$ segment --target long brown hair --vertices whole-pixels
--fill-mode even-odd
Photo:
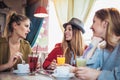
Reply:
[[[70,63],[71,56],[70,51],[73,51],[74,55],[74,58],[76,58],[76,56],[81,56],[83,53],[85,47],[83,39],[81,30],[78,29],[73,27],[72,25],[73,34],[72,39],[71,41],[66,41],[65,38],[65,34],[62,42],[63,55],[64,54],[66,59],[66,63]]]
[[[106,48],[110,49],[110,50],[114,48],[113,46],[114,42],[112,40],[112,35],[115,34],[116,36],[120,36],[120,13],[117,9],[113,8],[104,8],[106,9],[101,9],[96,12],[95,15],[96,16],[100,19],[102,20],[100,21],[107,21],[108,23],[106,34],[106,36],[105,40],[107,41],[107,45]]]

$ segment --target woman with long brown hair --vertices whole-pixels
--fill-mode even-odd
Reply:
[[[43,68],[46,69],[55,69],[56,67],[56,63],[57,55],[64,55],[65,57],[65,63],[75,66],[76,64],[76,60],[75,62],[76,56],[80,56],[82,55],[85,48],[85,43],[84,45],[82,34],[85,32],[83,27],[84,27],[83,23],[78,19],[77,18],[73,18],[67,23],[63,24],[64,30],[65,28],[64,33],[64,37],[62,43],[60,43],[56,44],[54,49],[50,52],[48,56],[45,60],[43,64]]]

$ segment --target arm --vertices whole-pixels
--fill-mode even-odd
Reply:
[[[106,70],[102,70],[100,76],[99,74],[98,80],[120,80],[120,66],[119,66],[115,68],[111,71]]]
[[[47,67],[50,66],[51,62],[55,62],[56,58],[57,60],[57,55],[59,55],[63,54],[62,51],[61,47],[55,47],[49,54],[48,56],[45,60],[43,64],[43,68],[45,69],[49,68]]]
[[[103,56],[103,52],[102,54],[103,50],[101,49],[97,49],[94,51],[94,55],[90,58],[88,59],[86,65],[89,67],[97,69],[102,67],[103,61],[102,62],[103,58],[102,60]]]
[[[17,60],[20,58],[18,57],[23,55],[19,52],[18,52],[15,54],[11,55],[7,63],[5,64],[1,64],[0,67],[0,71],[4,71],[4,70],[12,68],[17,62]]]
[[[102,40],[102,38],[97,37],[93,37],[91,42],[87,49],[85,51],[83,57],[85,57],[87,59],[91,58],[93,56],[94,52],[96,49],[98,45]]]
[[[120,66],[115,68],[111,71],[109,70],[103,70],[101,71],[94,69],[86,67],[82,67],[76,68],[75,74],[77,78],[81,79],[82,80],[120,80]]]
[[[11,68],[8,63],[6,64],[4,64],[0,65],[0,71],[3,71],[7,69]]]

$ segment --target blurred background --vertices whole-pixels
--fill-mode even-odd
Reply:
[[[54,48],[55,44],[61,42],[63,37],[63,33],[64,29],[63,29],[62,25],[73,17],[77,17],[78,18],[84,22],[84,27],[86,32],[83,36],[85,40],[85,43],[88,44],[90,43],[91,35],[92,37],[92,32],[90,29],[92,22],[93,17],[96,10],[107,7],[114,7],[120,10],[120,0],[0,0],[0,36],[2,36],[5,24],[6,16],[9,10],[14,10],[18,12],[19,13],[24,14],[30,18],[31,22],[30,30],[31,30],[26,39],[27,40],[29,41],[33,50],[36,50],[36,46],[38,46],[38,50],[41,52],[46,54],[46,55]],[[45,12],[45,16],[44,14],[35,16],[36,13],[41,13],[43,12],[39,12],[41,7],[46,9],[42,11]]]

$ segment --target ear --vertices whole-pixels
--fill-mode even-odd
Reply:
[[[106,21],[101,22],[103,23],[103,27],[106,28],[108,26],[108,22]]]
[[[17,27],[17,23],[15,22],[13,22],[12,25],[15,30]]]

